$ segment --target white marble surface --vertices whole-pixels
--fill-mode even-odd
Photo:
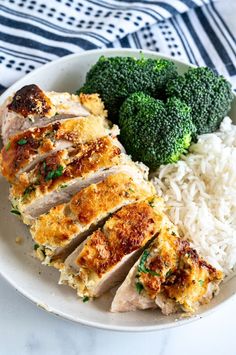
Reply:
[[[236,298],[223,305],[221,309],[201,320],[181,327],[163,331],[148,333],[126,333],[103,331],[82,326],[53,316],[38,308],[19,294],[4,280],[0,277],[0,355],[106,355],[206,355],[236,355]]]

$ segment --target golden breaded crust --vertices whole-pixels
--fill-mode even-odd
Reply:
[[[92,184],[78,192],[69,203],[60,205],[51,209],[48,213],[41,216],[37,219],[31,228],[32,236],[36,243],[50,247],[61,247],[67,245],[75,235],[75,233],[80,233],[84,227],[87,227],[105,217],[117,207],[117,208],[123,204],[146,198],[153,193],[152,185],[149,186],[147,182],[144,182],[145,185],[137,185],[132,178],[124,173],[119,173],[109,176],[104,180],[96,184]]]
[[[105,110],[104,104],[99,95],[100,94],[87,94],[81,93],[79,96],[80,101],[83,106],[90,112],[94,115],[100,115],[104,117],[107,117],[107,110]]]
[[[75,261],[78,266],[83,269],[82,273],[95,273],[98,277],[102,277],[105,273],[117,264],[123,257],[144,246],[154,235],[160,231],[161,224],[163,219],[163,214],[161,210],[158,214],[156,207],[155,209],[147,202],[139,202],[124,207],[112,216],[105,224],[103,230],[97,230],[91,235],[78,256]],[[153,199],[148,200],[153,202]]]
[[[158,294],[161,293],[183,306],[185,310],[191,312],[195,310],[194,307],[199,302],[201,303],[204,295],[206,294],[208,286],[210,282],[220,282],[224,275],[202,259],[195,250],[191,248],[189,243],[178,236],[175,227],[165,227],[147,250],[145,250],[140,261],[136,278],[137,282],[142,285],[145,291],[151,299],[155,299]]]
[[[17,172],[27,166],[32,161],[35,156],[45,154],[53,150],[58,142],[61,140],[71,142],[72,146],[79,144],[105,136],[109,133],[109,129],[108,124],[104,118],[100,116],[85,116],[87,117],[74,118],[52,123],[46,126],[32,129],[15,135],[11,138],[6,146],[2,149],[1,156],[1,170],[3,175],[8,181],[12,182],[15,180]]]
[[[57,247],[63,246],[68,243],[68,240],[77,232],[79,232],[79,228],[72,217],[66,215],[65,204],[61,204],[52,208],[48,214],[45,214],[39,217],[31,228],[31,231],[33,238],[37,244],[42,245],[58,246]]]
[[[110,210],[123,202],[121,201],[129,200],[133,201],[148,197],[154,192],[151,186],[148,191],[146,181],[144,186],[136,184],[130,176],[124,173],[119,173],[108,176],[105,180],[97,184],[93,184],[77,193],[70,201],[70,209],[75,214],[77,219],[82,225],[91,223],[95,219],[98,214]]]
[[[11,192],[11,196],[16,199],[21,199],[20,204],[27,204],[34,200],[34,198],[40,195],[43,195],[61,186],[62,188],[69,181],[75,178],[85,178],[87,174],[95,172],[101,168],[108,168],[114,165],[119,164],[121,151],[117,146],[113,144],[113,140],[109,137],[105,137],[80,145],[77,148],[70,152],[62,150],[46,157],[46,159],[38,164],[36,166],[33,170],[28,173],[21,174],[18,181],[12,187]]]
[[[32,115],[37,115],[46,117],[51,116],[51,111],[53,108],[51,101],[40,88],[36,85],[32,84],[33,85],[28,85],[23,87],[16,92],[8,106],[9,111],[13,111],[23,116],[24,117],[28,117]]]

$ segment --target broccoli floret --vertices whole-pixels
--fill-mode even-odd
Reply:
[[[227,114],[230,109],[231,103],[233,96],[230,83],[222,76],[217,75],[209,68],[201,67],[203,68],[191,68],[182,76],[178,77],[167,84],[167,95],[171,97],[175,96],[192,108],[192,118],[197,130],[197,134],[211,133],[217,130],[222,120]]]
[[[100,94],[101,97],[105,104],[105,106],[108,111],[109,117],[112,121],[117,122],[119,109],[123,101],[131,94],[138,91],[142,91],[153,96],[157,95],[161,97],[165,96],[165,89],[167,81],[177,76],[177,71],[174,63],[168,60],[162,59],[148,59],[143,57],[139,59],[136,59],[132,57],[106,57],[102,56],[95,65],[91,68],[87,74],[85,83],[83,87],[77,91],[77,95],[82,92],[87,94],[96,93]]]
[[[196,129],[191,118],[191,110],[187,105],[176,98],[169,98],[166,103],[151,97],[141,92],[130,95],[124,102],[120,108],[119,123],[121,130],[120,138],[126,149],[133,159],[141,161],[147,165],[152,171],[162,164],[175,162],[179,159],[181,154],[185,153],[189,146],[191,141],[192,135],[196,133]]]

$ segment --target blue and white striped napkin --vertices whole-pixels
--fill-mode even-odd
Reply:
[[[201,65],[209,66],[229,78],[236,90],[236,23],[235,19],[236,9],[236,0],[164,0],[160,1],[150,0],[135,1],[103,0],[0,0],[0,87],[2,91],[22,76],[43,64],[62,56],[69,54],[97,48],[126,47],[146,49],[164,53],[178,59]]]

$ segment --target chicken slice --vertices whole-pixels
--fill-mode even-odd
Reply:
[[[118,289],[112,303],[111,312],[120,312],[133,311],[139,309],[155,308],[160,307],[163,313],[167,315],[181,310],[190,313],[195,312],[200,305],[209,302],[216,292],[218,292],[219,284],[223,277],[222,272],[217,270],[200,257],[195,250],[190,247],[190,244],[179,237],[176,228],[167,220],[166,224],[159,234],[143,253],[138,261],[130,271],[122,285]]]
[[[64,265],[61,269],[61,275],[59,283],[66,284],[76,289],[78,296],[98,297],[118,283],[123,280],[130,268],[139,256],[143,248],[160,230],[163,220],[163,201],[155,196],[151,196],[146,200],[128,205],[122,208],[108,219],[102,229],[98,229],[81,244],[78,247],[66,260]]]
[[[17,182],[11,187],[10,194],[10,199],[14,208],[18,209],[25,224],[31,224],[32,220],[42,214],[47,212],[51,208],[58,204],[67,202],[77,192],[84,187],[102,180],[107,176],[116,172],[124,166],[133,166],[135,165],[127,155],[122,152],[122,147],[117,139],[107,136],[84,144],[80,144],[77,148],[71,151],[65,150],[59,151],[48,156],[34,167],[30,172],[21,174]]]
[[[81,190],[73,196],[69,203],[59,205],[54,207],[46,214],[41,215],[33,224],[31,228],[31,233],[35,243],[36,254],[44,263],[56,266],[63,262],[68,255],[90,234],[100,225],[104,223],[111,213],[113,213],[122,207],[133,202],[145,199],[155,193],[155,189],[151,183],[144,180],[139,170],[135,167],[126,167],[125,172],[120,172],[109,176],[104,180],[96,184],[93,184]]]
[[[45,92],[36,85],[33,84],[25,86],[20,89],[12,96],[7,99],[0,109],[1,132],[4,145],[8,143],[9,137],[19,132],[27,130],[32,127],[38,127],[43,126],[51,122],[66,118],[93,115],[106,117],[107,115],[103,103],[97,94],[93,94],[89,95],[83,94],[79,96],[67,93]]]
[[[53,152],[68,148],[72,148],[79,144],[87,142],[108,135],[115,136],[120,132],[117,126],[110,128],[107,120],[103,117],[90,115],[85,117],[79,117],[58,121],[45,126],[32,128],[27,131],[19,133],[11,137],[7,145],[2,149],[1,156],[1,171],[3,176],[12,183],[17,179],[19,175],[30,170],[39,162],[44,159]]]

